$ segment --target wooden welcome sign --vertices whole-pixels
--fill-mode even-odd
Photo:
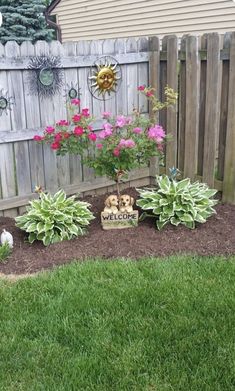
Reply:
[[[101,222],[103,229],[107,230],[114,229],[120,229],[134,227],[138,226],[138,217],[139,215],[137,210],[133,210],[134,198],[128,195],[124,195],[120,196],[120,200],[116,195],[110,195],[105,201],[105,207],[103,212],[101,212]]]

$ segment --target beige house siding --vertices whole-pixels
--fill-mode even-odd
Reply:
[[[62,41],[99,39],[137,36],[141,36],[175,34],[181,36],[188,33],[203,34],[201,33],[216,31],[220,33],[235,30],[235,3],[231,0],[140,0],[62,0],[53,11],[52,14],[57,16],[57,21],[62,30]]]

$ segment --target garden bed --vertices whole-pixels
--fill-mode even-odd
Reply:
[[[175,227],[169,225],[159,232],[155,227],[155,219],[149,218],[139,223],[139,227],[120,230],[116,230],[104,231],[101,227],[100,218],[100,214],[104,207],[104,201],[107,195],[88,197],[84,198],[92,205],[92,210],[96,218],[91,224],[87,235],[83,237],[79,237],[70,241],[66,241],[45,247],[41,242],[36,242],[32,245],[27,243],[25,233],[15,226],[14,219],[4,217],[0,217],[0,232],[4,228],[11,232],[14,238],[14,249],[12,254],[5,263],[0,264],[0,273],[11,274],[33,273],[45,269],[49,269],[55,266],[69,262],[72,260],[84,260],[88,258],[115,259],[123,257],[135,260],[141,258],[153,256],[164,256],[174,254],[222,255],[228,256],[235,254],[235,206],[220,204],[216,206],[217,214],[212,216],[206,224],[199,224],[195,230],[189,230],[183,226]],[[134,189],[128,189],[127,193],[136,197],[137,194]]]

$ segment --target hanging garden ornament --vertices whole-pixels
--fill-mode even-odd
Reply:
[[[66,85],[66,89],[64,90],[65,94],[64,97],[67,99],[80,99],[80,97],[81,93],[79,92],[80,90],[77,83],[75,85],[72,81],[71,83]]]
[[[14,99],[11,97],[9,97],[8,92],[4,92],[4,91],[2,88],[0,91],[0,117],[5,111],[6,115],[8,114],[8,110],[11,110],[11,105],[15,104],[14,103]]]
[[[88,77],[88,86],[91,93],[96,99],[104,100],[111,99],[115,94],[118,90],[121,82],[121,69],[119,64],[115,58],[110,56],[103,56],[97,59],[91,68]]]
[[[63,84],[63,79],[64,73],[61,67],[61,61],[60,57],[48,56],[37,56],[31,58],[28,67],[28,69],[36,72],[29,72],[28,77],[30,92],[33,95],[37,95],[37,94],[43,98],[47,97],[51,97],[60,91]],[[37,74],[35,78],[35,73]]]

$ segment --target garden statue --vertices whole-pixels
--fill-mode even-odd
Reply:
[[[13,248],[13,237],[10,232],[9,232],[4,229],[3,228],[3,232],[2,232],[0,240],[2,245],[6,243],[8,243],[9,247],[12,248]]]

